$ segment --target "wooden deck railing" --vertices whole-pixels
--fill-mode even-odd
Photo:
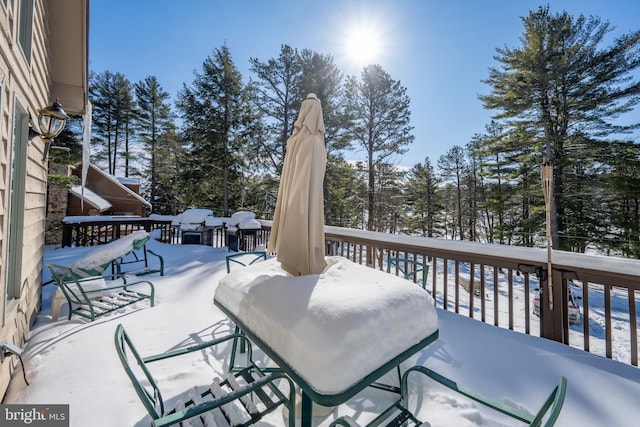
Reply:
[[[326,226],[325,230],[326,254],[345,256],[355,262],[386,271],[388,259],[395,257],[405,258],[429,265],[427,287],[438,307],[481,321],[527,334],[549,338],[603,356],[638,366],[638,337],[637,304],[640,288],[640,261],[554,251],[549,272],[546,249],[528,248],[408,236]],[[164,242],[178,243],[168,221],[138,220],[112,224],[85,222],[73,224],[72,240],[77,245],[93,241],[93,236],[115,236],[115,230],[142,225],[145,230],[161,229]],[[260,221],[263,229],[247,236],[240,235],[240,249],[251,250],[260,245],[266,246],[269,237],[271,221]],[[568,295],[570,286],[580,300],[582,318],[579,323],[569,324]],[[227,246],[227,235],[225,229],[219,229],[214,237],[214,246]],[[543,289],[540,301],[541,318],[534,314],[533,298],[539,289]],[[412,279],[420,282],[423,278],[418,275]],[[395,267],[390,273],[400,274]]]
[[[344,256],[355,262],[386,271],[388,259],[394,257],[408,258],[429,265],[428,288],[438,307],[488,323],[520,332],[555,340],[605,357],[638,366],[638,333],[637,310],[640,288],[640,260],[635,260],[553,251],[551,271],[549,275],[546,249],[529,248],[399,235],[326,226],[325,231],[327,254]],[[579,323],[569,323],[568,295],[569,285],[580,300],[581,316]],[[533,300],[539,289],[549,290],[549,276],[552,283],[551,292],[543,292],[540,301],[542,318],[534,314]],[[257,244],[267,244],[271,221],[261,221],[263,228]],[[422,279],[419,275],[412,279],[417,282]],[[391,269],[392,273],[399,274],[399,270]],[[548,296],[553,294],[553,305]]]
[[[134,218],[103,216],[98,216],[94,217],[66,217],[63,222],[62,247],[73,246],[93,246],[107,243],[122,236],[127,235],[135,231],[142,230],[149,232],[156,230],[160,230],[161,235],[159,240],[166,243],[176,243],[176,237],[170,220],[159,220],[147,218]]]

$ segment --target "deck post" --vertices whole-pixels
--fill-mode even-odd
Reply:
[[[565,343],[564,322],[563,307],[567,306],[562,302],[567,300],[563,298],[562,291],[564,289],[561,271],[553,270],[549,273],[553,276],[551,278],[554,285],[552,288],[553,295],[551,297],[555,304],[550,304],[550,295],[546,292],[541,292],[540,310],[541,314],[541,328],[540,335],[545,338],[553,340],[558,342]],[[548,289],[547,285],[548,275],[541,282],[541,289]]]

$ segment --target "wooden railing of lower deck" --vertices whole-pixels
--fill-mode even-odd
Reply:
[[[529,248],[401,235],[325,226],[326,254],[344,256],[355,262],[386,271],[388,259],[394,257],[408,258],[429,265],[428,288],[437,306],[497,326],[558,341],[612,359],[638,366],[637,303],[640,290],[640,260],[635,260],[553,251],[550,275],[546,249]],[[580,321],[570,323],[568,303],[569,287],[580,302]],[[264,229],[256,238],[256,244],[267,244],[271,221],[260,221]],[[534,297],[543,288],[539,305],[542,317],[534,314]],[[391,273],[399,275],[399,270],[391,268]],[[418,276],[412,279],[419,282],[422,277]]]
[[[173,226],[171,220],[151,218],[132,218],[112,216],[85,217],[66,217],[63,222],[62,247],[77,246],[94,246],[108,243],[113,240],[132,233],[139,230],[143,230],[148,232],[159,231],[160,235],[159,240],[164,243],[177,244],[182,243],[179,229]],[[247,248],[255,248],[262,240],[262,231],[254,230],[238,230],[236,234],[239,241],[238,245],[240,250],[247,250]],[[225,227],[217,227],[210,232],[213,232],[212,239],[213,246],[220,247],[227,246],[229,236]]]
[[[63,222],[62,247],[75,246],[93,246],[108,243],[113,240],[140,230],[151,232],[158,229],[160,233],[160,241],[167,243],[176,243],[176,236],[170,220],[160,220],[148,218],[137,218],[117,217],[98,216],[94,217],[67,217]]]

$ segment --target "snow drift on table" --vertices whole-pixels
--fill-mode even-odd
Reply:
[[[438,329],[437,316],[431,296],[419,286],[409,281],[387,273],[354,263],[342,257],[327,257],[328,266],[321,274],[294,277],[285,272],[276,260],[272,259],[232,272],[221,280],[215,295],[215,300],[240,319],[248,329],[267,343],[305,379],[316,391],[327,394],[340,393],[406,349],[430,335]]]

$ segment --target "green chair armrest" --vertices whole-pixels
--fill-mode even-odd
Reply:
[[[553,426],[561,410],[566,392],[566,378],[562,377],[547,398],[545,402],[536,415],[534,416],[529,413],[478,392],[472,390],[430,369],[423,366],[414,366],[406,371],[403,377],[402,391],[404,396],[408,392],[407,387],[407,378],[413,372],[418,372],[425,375],[439,383],[481,404],[527,424],[532,425],[539,426],[542,419],[551,407],[553,407],[549,418],[544,426]]]
[[[147,249],[147,253],[148,253],[158,258],[160,264],[159,273],[160,271],[160,276],[164,276],[164,260],[162,256],[153,251],[149,249]]]
[[[218,345],[230,340],[237,339],[244,341],[247,348],[247,353],[249,360],[252,360],[252,351],[251,342],[242,334],[232,334],[203,343],[166,352],[148,356],[141,359],[145,363],[150,363],[156,361],[163,360],[187,354],[207,348]]]

